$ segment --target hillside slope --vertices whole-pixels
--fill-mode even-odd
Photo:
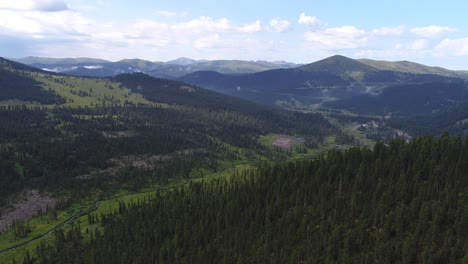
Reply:
[[[386,67],[381,63],[365,63],[361,60],[355,60],[341,56],[333,56],[323,60],[296,68],[273,70],[237,76],[230,76],[207,72],[197,72],[181,77],[180,80],[210,89],[257,102],[273,105],[279,105],[286,108],[309,110],[319,107],[321,103],[341,99],[346,99],[365,94],[370,95],[378,95],[387,87],[398,85],[408,85],[426,83],[458,83],[463,82],[463,78],[458,78],[458,72],[449,75],[449,71],[436,71],[420,65],[412,70],[407,67],[393,67]]]
[[[359,59],[357,61],[375,68],[381,70],[412,73],[415,74],[433,74],[452,77],[457,77],[468,78],[468,74],[466,72],[449,70],[439,67],[434,67],[416,63],[408,61],[394,61],[396,62],[388,61],[382,61],[366,59]]]
[[[204,263],[208,262],[219,263],[362,263],[366,261],[380,263],[462,263],[467,260],[468,230],[466,223],[468,212],[468,167],[462,164],[468,159],[468,142],[450,138],[446,135],[439,139],[424,137],[407,144],[402,141],[392,141],[389,146],[377,144],[372,151],[368,149],[352,149],[344,153],[335,151],[315,160],[276,165],[235,176],[229,181],[221,180],[210,183],[192,184],[187,188],[181,188],[169,193],[159,193],[153,198],[129,205],[119,204],[119,209],[97,220],[104,226],[104,232],[96,230],[90,243],[82,239],[78,231],[71,231],[66,239],[57,240],[55,245],[42,249],[46,259],[51,256],[63,262],[72,259],[85,263]]]

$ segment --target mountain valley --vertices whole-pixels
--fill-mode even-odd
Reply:
[[[389,62],[333,56],[317,62],[300,66],[286,63],[231,61],[200,61],[184,58],[159,64],[141,60],[123,60],[116,63],[87,58],[71,59],[29,58],[20,63],[0,57],[0,263],[296,263],[377,262],[390,263],[461,262],[467,259],[468,168],[466,164],[468,144],[468,92],[465,72],[454,71],[407,62]],[[57,72],[44,70],[60,67],[75,70]],[[28,215],[17,208],[30,207]]]

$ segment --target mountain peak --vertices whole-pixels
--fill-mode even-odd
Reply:
[[[169,64],[186,65],[189,65],[194,64],[199,62],[199,61],[189,58],[185,57],[181,57],[174,60],[169,61],[165,62]]]
[[[341,75],[347,75],[350,73],[364,73],[377,70],[376,68],[372,67],[361,62],[341,55],[335,55],[316,62],[299,67],[298,69],[302,71],[319,72],[327,72],[336,74]]]

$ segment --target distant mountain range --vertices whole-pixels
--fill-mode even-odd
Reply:
[[[412,114],[425,114],[444,109],[468,100],[467,83],[468,71],[454,71],[438,67],[433,67],[407,61],[388,62],[365,59],[353,59],[337,55],[316,62],[304,65],[281,62],[227,60],[195,60],[188,58],[181,58],[166,62],[154,62],[138,59],[127,59],[116,62],[90,58],[71,58],[59,59],[32,57],[15,60],[45,70],[75,75],[100,77],[107,76],[115,76],[119,74],[140,72],[157,77],[177,80],[225,94],[268,105],[273,105],[295,110],[311,110],[319,108],[336,108],[366,114],[384,115],[389,113]]]
[[[187,74],[198,71],[213,71],[225,74],[244,74],[282,68],[291,68],[299,66],[298,64],[281,61],[276,62],[260,61],[224,60],[195,60],[188,58],[179,58],[175,60],[164,62],[154,62],[138,59],[126,59],[115,62],[92,58],[54,58],[32,57],[24,57],[26,58],[10,59],[15,61],[48,71],[81,76],[104,77],[113,76],[124,73],[143,72],[155,77],[167,78],[171,79],[180,77]]]
[[[428,83],[456,83],[462,85],[468,77],[468,73],[461,71],[453,71],[437,67],[432,67],[405,61],[397,62],[377,61],[365,59],[359,60],[352,59],[337,55],[312,63],[294,68],[282,69],[277,69],[254,73],[235,76],[208,71],[192,73],[179,78],[183,81],[227,94],[236,96],[262,103],[296,109],[308,109],[320,107],[326,102],[354,98],[361,95],[376,95],[380,94],[389,87],[397,85],[401,86]]]
[[[75,63],[73,73],[91,76],[101,76],[95,73],[100,72],[104,75],[112,75],[120,71],[125,72],[112,78],[99,78],[92,82],[87,78],[76,78],[68,79],[69,85],[53,79],[68,78],[62,74],[57,74],[16,62],[0,59],[0,101],[5,100],[33,101],[43,104],[55,104],[71,106],[85,102],[89,106],[103,104],[115,104],[115,101],[137,104],[149,104],[140,97],[139,82],[155,84],[156,82],[147,75],[139,72],[143,69],[148,73],[154,75],[159,64],[164,65],[167,74],[172,80],[157,79],[158,86],[170,84],[170,89],[157,89],[158,93],[151,92],[154,100],[163,103],[183,102],[195,105],[202,105],[208,102],[225,106],[224,98],[228,98],[231,103],[236,101],[215,93],[200,92],[194,95],[190,93],[199,87],[270,106],[277,106],[291,110],[308,111],[322,110],[332,113],[351,113],[364,116],[389,118],[395,127],[404,124],[401,128],[411,127],[413,134],[428,130],[423,127],[430,127],[439,132],[447,128],[451,131],[467,131],[464,126],[468,117],[468,73],[463,71],[453,71],[437,67],[431,67],[407,61],[395,62],[379,61],[364,59],[356,60],[341,56],[333,56],[313,63],[292,68],[282,68],[251,73],[232,73],[240,72],[243,66],[258,70],[264,65],[273,64],[264,62],[228,61],[197,61],[186,58],[181,58],[174,61],[159,63],[136,59],[128,59],[117,62],[93,63],[102,62],[97,59],[80,58],[76,59],[51,59],[30,57],[26,61],[34,65],[40,62],[48,68],[62,62]],[[107,89],[109,80],[117,80],[123,76],[136,82],[131,91],[117,89]],[[203,67],[213,70],[207,71],[197,71],[178,77],[173,77],[181,74],[181,69],[194,69]],[[223,74],[213,69],[230,69],[231,74]],[[433,116],[439,117],[436,125],[432,124]],[[189,91],[189,95],[181,94],[180,89]],[[129,76],[123,69],[134,73]],[[72,80],[80,80],[76,85]],[[100,97],[107,98],[104,102]]]

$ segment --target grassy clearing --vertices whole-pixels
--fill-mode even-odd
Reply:
[[[354,137],[361,145],[369,147],[373,147],[376,141],[367,138],[365,132],[359,131],[358,128],[361,125],[357,122],[350,122],[352,121],[345,122],[339,121],[331,117],[329,111],[317,111],[320,113],[332,124],[338,127],[345,133]],[[354,117],[358,116],[358,114],[354,113],[344,110],[340,110],[341,114],[343,114],[347,116]],[[381,116],[377,116],[367,115],[367,117],[374,118],[381,118]]]
[[[353,135],[355,139],[359,141],[363,146],[371,147],[371,148],[375,145],[375,141],[372,140],[367,138],[365,133],[356,129],[358,128],[360,124],[353,122],[355,123],[348,123],[344,125],[343,126],[342,130],[346,133]]]
[[[55,92],[60,96],[66,98],[66,103],[62,105],[69,107],[84,107],[107,106],[118,105],[122,106],[126,103],[136,104],[165,106],[165,104],[158,104],[148,101],[140,94],[136,93],[132,93],[130,89],[123,87],[122,88],[120,83],[115,82],[105,79],[99,79],[51,75],[47,75],[38,73],[34,75],[35,79],[42,83],[45,90],[50,90]]]
[[[53,242],[54,236],[52,235],[53,236],[48,236],[43,238],[43,239],[33,241],[29,244],[27,246],[16,249],[12,251],[6,252],[0,255],[0,263],[4,264],[8,264],[13,262],[14,259],[17,263],[22,263],[23,259],[27,252],[29,252],[29,254],[33,255],[33,251],[39,246],[40,246],[41,242],[48,244]]]
[[[44,214],[46,215],[36,217],[30,220],[29,225],[32,231],[25,238],[15,239],[14,232],[12,229],[9,230],[0,234],[0,251],[19,245],[25,242],[29,241],[33,238],[43,235],[63,222],[71,216],[68,212],[61,211],[57,213],[57,218],[53,217],[49,214]]]
[[[275,146],[274,147],[273,143],[276,139],[281,138],[287,138],[291,139],[293,143],[290,149],[284,149],[283,151],[287,152],[288,159],[305,159],[312,158],[333,148],[335,143],[335,137],[333,136],[327,137],[324,144],[320,145],[316,148],[309,148],[305,146],[303,139],[297,140],[298,137],[294,136],[287,135],[273,134],[268,134],[259,137],[259,142],[264,145],[273,148],[279,148]]]
[[[222,179],[227,179],[228,181],[237,175],[241,174],[243,170],[249,170],[255,168],[255,167],[248,163],[240,163],[242,164],[233,165],[232,167],[222,170],[223,171],[214,172],[207,174],[203,177],[193,179],[192,182],[208,182],[214,180],[224,178]]]

